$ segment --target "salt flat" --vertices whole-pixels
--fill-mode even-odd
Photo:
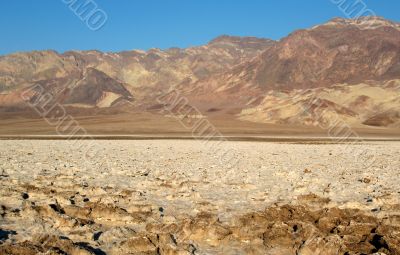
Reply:
[[[321,254],[335,254],[346,251],[366,253],[379,251],[394,254],[400,253],[400,212],[399,142],[369,142],[349,144],[315,144],[293,143],[196,141],[192,140],[113,140],[79,141],[45,140],[2,140],[0,144],[0,243],[0,253],[34,254],[57,248],[69,254],[239,254],[317,254],[313,248],[319,247]],[[221,152],[229,152],[230,157],[221,160]]]

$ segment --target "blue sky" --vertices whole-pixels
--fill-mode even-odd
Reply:
[[[90,30],[68,7],[63,1],[67,2],[72,0],[5,0],[0,2],[0,55],[18,51],[53,49],[62,52],[69,50],[83,50],[96,49],[104,51],[116,51],[138,49],[184,47],[204,44],[213,38],[222,34],[263,37],[277,39],[284,37],[296,29],[305,28],[325,22],[334,17],[346,17],[333,2],[338,0],[279,0],[272,1],[264,0],[94,0],[100,8],[107,13],[108,19],[104,27],[97,31]],[[400,21],[400,0],[379,1],[375,0],[364,0],[367,6],[380,16],[396,21]]]

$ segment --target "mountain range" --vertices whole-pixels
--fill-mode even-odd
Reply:
[[[353,127],[371,127],[400,128],[400,24],[380,17],[364,17],[357,20],[336,18],[315,27],[295,31],[279,41],[252,37],[221,36],[202,46],[186,48],[152,49],[145,51],[136,50],[113,53],[94,51],[69,51],[62,54],[54,51],[42,51],[24,52],[0,56],[0,115],[24,116],[31,111],[26,101],[33,101],[39,97],[38,85],[53,96],[54,101],[64,106],[73,115],[112,114],[142,112],[167,117],[171,114],[161,110],[174,102],[168,100],[160,104],[158,98],[175,90],[201,113],[201,117],[228,117],[237,121],[286,125],[320,126],[340,118]],[[22,96],[28,89],[32,89],[28,99]]]

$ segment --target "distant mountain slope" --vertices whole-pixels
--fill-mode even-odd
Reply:
[[[37,84],[54,94],[59,102],[69,107],[80,108],[116,108],[130,106],[124,110],[148,111],[157,112],[160,106],[156,99],[158,95],[174,89],[178,91],[206,115],[229,115],[240,120],[248,120],[257,122],[312,125],[321,125],[338,116],[352,125],[363,126],[398,127],[400,120],[400,95],[399,91],[400,71],[400,24],[377,17],[364,17],[357,20],[337,18],[318,26],[294,32],[279,41],[249,37],[220,36],[206,45],[184,49],[172,48],[167,50],[153,49],[146,52],[137,50],[114,53],[104,53],[97,51],[72,51],[62,54],[52,51],[18,53],[0,57],[0,110],[12,109],[16,113],[25,106],[20,96],[23,90]]]
[[[395,82],[400,79],[400,24],[377,17],[365,17],[357,21],[342,19],[334,19],[325,24],[314,27],[310,29],[296,31],[266,50],[256,58],[237,66],[221,75],[215,76],[190,84],[184,84],[179,88],[200,107],[204,106],[218,108],[223,108],[231,101],[233,107],[239,111],[240,118],[257,122],[290,123],[313,125],[319,122],[312,113],[307,119],[298,116],[300,109],[291,111],[298,103],[290,99],[297,95],[312,97],[318,97],[319,90],[315,88],[333,88],[330,92],[338,97],[320,101],[333,112],[343,115],[343,111],[348,113],[352,111],[354,107],[358,107],[358,112],[368,112],[368,115],[355,113],[342,116],[352,123],[369,125],[373,121],[367,121],[370,117],[378,114],[387,107],[376,107],[384,103],[388,99],[383,96],[374,99],[373,104],[366,103],[361,106],[351,101],[344,102],[340,99],[346,97],[348,93],[362,101],[365,92],[367,95],[370,88],[379,87],[375,92],[383,95],[400,96],[398,88],[389,91],[386,85],[390,80]],[[285,108],[275,104],[277,93],[286,96]],[[355,91],[351,89],[347,90],[347,84],[363,84],[370,84]],[[397,101],[393,101],[392,107],[400,106]],[[386,122],[382,122],[382,126],[387,126]],[[267,117],[266,112],[270,113]]]
[[[384,127],[396,127],[400,122],[399,114],[400,98],[400,79],[384,83],[377,83],[373,85],[363,84],[342,84],[333,86],[326,88],[318,88],[303,90],[295,90],[283,92],[271,91],[262,99],[260,103],[243,109],[239,115],[239,119],[257,122],[287,124],[298,124],[318,126],[325,128],[343,123],[350,126],[359,126],[366,125]]]
[[[256,58],[237,67],[212,81],[214,85],[210,89],[238,90],[234,87],[248,87],[261,90],[310,88],[330,86],[340,83],[357,83],[369,80],[382,81],[400,78],[400,33],[399,24],[387,21],[381,18],[373,17],[365,17],[359,22],[351,22],[345,19],[334,19],[325,24],[308,29],[296,31],[266,50]],[[203,83],[198,83],[199,91],[206,87]],[[368,27],[363,26],[364,22],[371,25]],[[375,22],[380,25],[372,26]]]
[[[62,54],[52,51],[18,53],[0,57],[0,91],[3,95],[0,99],[6,105],[7,98],[14,98],[9,94],[30,86],[34,83],[47,84],[51,83],[56,87],[76,86],[73,83],[81,79],[88,72],[93,75],[95,69],[116,81],[106,80],[112,83],[120,82],[124,84],[125,89],[139,98],[146,98],[148,94],[160,90],[164,91],[188,78],[194,81],[226,70],[246,60],[252,59],[264,50],[276,43],[271,40],[254,38],[222,36],[211,41],[208,45],[184,49],[172,48],[164,51],[157,49],[153,49],[146,52],[140,51],[129,51],[117,53],[104,53],[97,51],[89,51],[81,52],[73,51]],[[65,102],[78,104],[93,100],[80,94],[78,95],[70,95],[74,100]],[[109,86],[95,82],[89,86]],[[7,101],[7,106],[16,100],[11,99]],[[77,94],[81,92],[82,86],[78,86]],[[94,95],[86,95],[90,98]]]

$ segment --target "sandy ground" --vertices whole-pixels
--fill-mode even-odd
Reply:
[[[400,178],[399,174],[400,156],[400,142],[369,142],[350,144],[243,142],[210,142],[187,140],[112,140],[80,141],[2,140],[0,144],[0,254],[254,254],[400,254]],[[220,152],[229,152],[229,160],[222,157]],[[95,155],[86,152],[89,147],[96,151]]]
[[[121,113],[117,114],[94,114],[89,116],[73,115],[80,127],[86,130],[88,134],[95,136],[98,135],[113,136],[119,140],[118,136],[136,136],[138,135],[151,137],[164,136],[172,137],[183,136],[192,136],[193,133],[198,134],[200,129],[188,128],[182,125],[178,119],[173,117],[164,117],[159,115],[148,113]],[[257,123],[246,121],[240,121],[230,116],[209,116],[207,119],[215,129],[225,136],[267,136],[278,137],[285,136],[302,138],[317,137],[325,137],[329,136],[329,130],[310,126],[300,126],[279,124]],[[58,130],[56,126],[51,125],[41,118],[36,113],[26,116],[20,114],[0,112],[0,137],[19,136],[27,136],[34,135],[38,136],[59,135],[69,135],[74,132],[71,130],[77,126],[73,125],[71,129],[63,127]],[[352,127],[352,131],[359,136],[363,138],[374,138],[379,137],[385,139],[400,139],[400,128],[387,128],[367,126],[361,127]],[[346,134],[345,129],[338,134],[342,139]],[[65,125],[71,125],[67,120]],[[339,127],[335,127],[337,132]]]

